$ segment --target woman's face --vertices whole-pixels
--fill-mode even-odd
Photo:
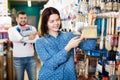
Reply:
[[[61,22],[60,19],[59,15],[57,14],[54,14],[50,15],[50,16],[47,23],[48,29],[48,31],[49,33],[54,32],[58,32],[60,27]]]

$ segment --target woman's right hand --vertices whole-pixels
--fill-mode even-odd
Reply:
[[[68,43],[65,47],[65,50],[68,51],[69,51],[73,48],[77,47],[83,38],[81,35],[81,37],[77,36],[75,37],[73,37]]]

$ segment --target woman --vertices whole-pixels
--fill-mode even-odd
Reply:
[[[62,32],[60,31],[61,25],[60,15],[57,9],[56,9],[52,7],[49,7],[43,10],[41,17],[41,21],[39,29],[38,28],[41,38],[36,41],[35,46],[38,56],[43,63],[39,72],[38,79],[41,80],[76,80],[76,77],[74,65],[74,48],[78,46],[82,39],[82,37],[75,36],[75,35],[69,32]]]

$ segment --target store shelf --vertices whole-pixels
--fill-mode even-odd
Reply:
[[[7,41],[8,39],[0,39],[0,43],[8,42]]]

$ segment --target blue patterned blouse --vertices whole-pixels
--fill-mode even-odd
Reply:
[[[40,69],[38,77],[38,80],[76,80],[76,77],[74,65],[74,58],[73,49],[68,52],[63,48],[66,46],[70,39],[74,37],[75,35],[69,32],[59,32],[58,36],[56,37],[58,38],[56,38],[51,35],[47,35],[43,37],[42,37],[36,41],[35,46],[38,56],[43,63],[43,64]]]

